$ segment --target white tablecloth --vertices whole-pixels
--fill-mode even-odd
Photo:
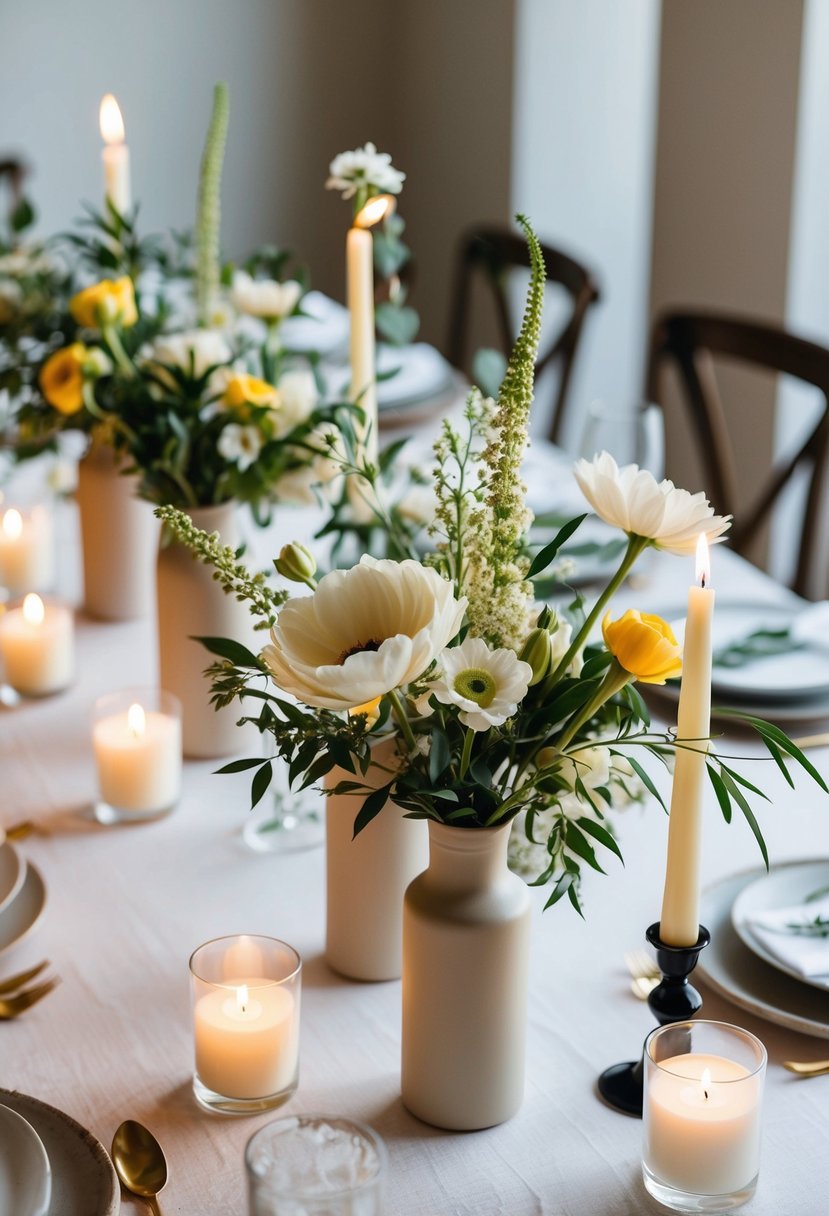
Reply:
[[[365,1120],[383,1135],[391,1152],[388,1212],[394,1216],[625,1216],[656,1211],[640,1184],[640,1122],[608,1110],[594,1095],[595,1077],[607,1064],[634,1057],[652,1023],[647,1007],[631,997],[622,951],[642,945],[644,928],[659,915],[666,835],[666,816],[654,805],[625,812],[620,825],[626,868],[613,863],[606,878],[591,874],[585,885],[586,922],[564,905],[542,915],[543,894],[535,894],[526,1100],[519,1114],[505,1126],[467,1135],[451,1135],[420,1124],[401,1105],[398,1088],[400,984],[351,984],[330,973],[323,960],[323,850],[287,856],[252,854],[240,840],[248,805],[248,778],[211,776],[211,763],[188,763],[183,800],[174,813],[157,824],[106,829],[83,815],[95,792],[88,719],[96,695],[146,680],[155,667],[152,624],[103,624],[78,620],[79,682],[64,696],[25,705],[0,715],[0,823],[34,817],[46,832],[20,846],[45,875],[50,899],[43,924],[0,967],[2,975],[48,956],[64,980],[60,988],[25,1018],[0,1026],[0,1082],[57,1105],[93,1131],[108,1146],[119,1122],[134,1117],[153,1129],[169,1155],[170,1181],[162,1199],[165,1216],[223,1216],[245,1212],[242,1154],[245,1141],[268,1117],[227,1119],[202,1112],[191,1094],[192,1051],[187,960],[194,947],[213,936],[242,932],[276,935],[294,944],[304,958],[300,1088],[285,1110],[339,1114]],[[762,1174],[751,1216],[817,1216],[829,1210],[829,1079],[800,1082],[781,1069],[782,1059],[829,1057],[829,1043],[773,1028],[706,992],[705,1015],[741,1024],[762,1037],[770,1053]],[[792,794],[772,764],[756,760],[750,773],[775,799],[762,818],[773,859],[829,854],[829,800],[804,780]],[[708,880],[759,863],[756,845],[742,821],[726,828],[712,800],[706,822],[704,873]],[[686,560],[660,557],[646,571],[644,584],[619,598],[649,611],[683,603],[691,571]],[[784,593],[739,560],[718,549],[714,569],[720,599],[779,599]],[[275,531],[282,544],[295,529],[283,519]]]

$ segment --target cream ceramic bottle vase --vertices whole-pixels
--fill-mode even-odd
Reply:
[[[328,794],[326,800],[326,960],[333,969],[347,978],[364,981],[396,980],[401,976],[403,899],[407,886],[427,865],[429,853],[426,821],[406,819],[402,810],[390,802],[355,838],[352,830],[364,797],[350,794]],[[382,741],[374,750],[374,761],[364,778],[337,767],[325,777],[326,790],[333,790],[340,781],[359,781],[372,790],[388,782],[395,755],[395,737]]]
[[[182,705],[183,748],[185,756],[192,758],[218,758],[260,746],[255,728],[245,728],[251,732],[247,737],[236,725],[241,714],[237,706],[231,705],[216,712],[210,701],[210,685],[203,673],[214,658],[194,637],[232,638],[256,653],[261,647],[264,638],[254,630],[252,617],[246,606],[225,593],[212,576],[212,571],[194,557],[186,547],[165,535],[158,553],[157,592],[159,667],[160,686],[178,697]],[[189,509],[187,513],[197,527],[209,533],[218,532],[223,543],[236,548],[239,543],[234,502]]]
[[[90,615],[103,620],[128,620],[151,616],[154,607],[156,559],[160,526],[153,513],[153,505],[137,497],[138,478],[134,475],[125,475],[114,452],[110,447],[93,443],[87,455],[80,461],[76,496],[79,507],[84,577],[84,610]]]
[[[430,859],[428,868],[408,886],[404,903],[402,1009],[402,1099],[411,1113],[429,1124],[455,1131],[480,1129],[502,1123],[518,1111],[524,1092],[530,909],[530,895],[525,883],[507,868],[507,853],[510,825],[492,829],[466,829],[429,822]]]

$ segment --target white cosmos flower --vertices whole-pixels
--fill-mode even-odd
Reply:
[[[228,363],[232,357],[232,350],[224,335],[213,329],[196,329],[188,331],[158,336],[142,354],[148,362],[174,366],[199,379],[212,367]]]
[[[258,428],[249,425],[245,426],[232,423],[224,427],[217,442],[217,450],[224,459],[231,463],[235,463],[241,471],[245,471],[256,461],[263,446],[263,438]]]
[[[268,279],[255,279],[243,271],[237,271],[234,275],[231,296],[233,304],[239,312],[271,321],[281,320],[293,312],[302,294],[302,287],[298,282],[290,280],[282,283]]]
[[[392,166],[390,153],[378,153],[375,145],[370,142],[361,148],[341,153],[334,158],[330,164],[326,189],[341,190],[343,199],[351,199],[361,187],[373,187],[380,193],[399,194],[406,175]]]
[[[500,725],[516,712],[518,704],[526,694],[532,674],[531,666],[519,659],[513,651],[506,648],[491,650],[483,639],[468,637],[460,646],[446,650],[440,657],[441,677],[430,685],[429,691],[443,704],[454,704],[461,708],[460,721],[474,731],[484,731],[495,725]]]
[[[598,516],[608,523],[628,533],[652,540],[657,547],[679,555],[694,554],[699,533],[704,532],[710,544],[719,539],[730,525],[731,516],[716,516],[704,493],[693,494],[675,487],[670,480],[656,481],[652,474],[632,464],[620,469],[611,455],[604,450],[590,461],[583,459],[577,462],[574,469],[576,479],[584,495]]]
[[[452,585],[435,571],[409,559],[400,562],[363,556],[359,564],[348,570],[334,570],[321,579],[313,595],[291,600],[282,608],[271,634],[272,644],[265,647],[261,654],[277,686],[311,706],[343,711],[371,701],[420,677],[431,665],[436,656],[459,631],[467,601],[455,599]]]
[[[313,373],[308,368],[288,370],[280,377],[278,385],[279,403],[274,415],[277,437],[282,437],[307,420],[317,405],[319,396]]]

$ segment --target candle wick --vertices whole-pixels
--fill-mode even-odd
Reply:
[[[709,1096],[708,1094],[708,1090],[704,1089],[703,1091],[705,1100],[707,1101]]]
[[[700,579],[700,585],[703,590],[706,586],[706,574],[703,572]]]

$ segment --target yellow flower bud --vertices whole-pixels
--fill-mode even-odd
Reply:
[[[535,627],[528,636],[519,654],[519,658],[530,665],[533,673],[529,683],[530,687],[534,686],[542,681],[549,671],[552,651],[550,634],[546,628],[540,627]]]
[[[366,715],[366,725],[369,729],[377,722],[379,715],[379,706],[382,698],[378,696],[372,700],[361,705],[353,707],[348,710],[348,714],[349,718],[362,714]]]
[[[666,680],[680,675],[682,668],[681,650],[669,625],[661,617],[629,609],[615,622],[611,622],[609,611],[602,621],[602,631],[606,646],[622,668],[643,683],[664,684]]]
[[[79,325],[90,328],[100,328],[105,325],[116,324],[126,329],[137,322],[138,316],[132,280],[126,275],[116,280],[105,279],[82,290],[74,295],[70,301],[70,310],[73,317]]]
[[[262,379],[243,373],[231,375],[228,381],[222,397],[222,402],[226,407],[237,408],[250,404],[258,406],[275,406],[278,401],[278,393],[275,387]]]
[[[41,369],[39,376],[40,387],[46,400],[60,413],[68,416],[76,413],[83,408],[84,365],[88,357],[87,348],[81,343],[75,343],[59,350],[48,358]]]
[[[290,581],[305,583],[312,579],[316,571],[316,564],[312,553],[304,546],[295,541],[282,547],[279,556],[274,562],[274,566],[279,574]]]

